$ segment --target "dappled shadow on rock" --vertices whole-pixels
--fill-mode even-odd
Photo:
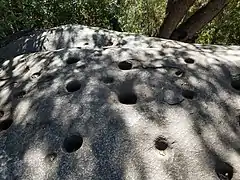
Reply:
[[[0,83],[1,88],[0,95],[1,110],[0,123],[0,161],[4,170],[0,172],[1,177],[24,179],[167,179],[214,179],[218,178],[239,179],[240,175],[238,170],[240,155],[239,138],[240,134],[239,117],[239,94],[237,74],[239,69],[238,51],[215,50],[200,48],[175,42],[175,46],[169,40],[157,48],[131,48],[130,44],[134,42],[129,40],[127,46],[120,48],[111,47],[103,49],[76,48],[42,52],[19,56],[3,62],[1,66]],[[151,46],[160,41],[146,38],[146,44],[151,43]],[[69,47],[62,41],[57,48]],[[124,37],[126,39],[134,37]]]
[[[156,48],[160,51],[165,50],[162,48],[173,48],[177,50],[182,53],[188,53],[185,51],[192,50],[202,52],[211,52],[215,55],[219,55],[223,52],[229,52],[229,55],[236,51],[240,50],[238,46],[226,46],[190,44],[175,41],[143,36],[137,34],[122,32],[111,31],[109,30],[96,27],[92,27],[80,25],[64,25],[57,27],[53,28],[44,30],[30,30],[22,32],[17,33],[11,37],[4,41],[3,45],[0,48],[0,58],[1,64],[4,59],[10,59],[18,55],[31,53],[36,52],[50,51],[54,50],[70,48],[92,48],[101,49],[121,47],[129,47],[133,48],[137,47],[142,48]],[[189,62],[193,60],[190,56],[185,61]]]

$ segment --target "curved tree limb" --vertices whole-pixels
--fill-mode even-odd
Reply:
[[[221,12],[224,8],[230,1],[231,0],[210,0],[207,4],[198,10],[188,19],[183,23],[175,30],[174,31],[171,36],[170,39],[182,41],[184,41],[186,42],[193,38],[196,34],[198,32],[209,22]]]
[[[168,0],[167,4],[166,15],[164,20],[161,26],[157,32],[156,37],[169,38],[170,38],[171,35],[188,10],[193,4],[196,0]]]

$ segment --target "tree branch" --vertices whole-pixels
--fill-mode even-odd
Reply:
[[[157,32],[156,37],[169,38],[174,30],[182,19],[188,10],[193,4],[196,0],[168,0],[167,4],[166,15],[164,20],[161,26]]]
[[[193,38],[197,32],[199,32],[202,28],[219,14],[229,2],[231,0],[210,0],[207,4],[198,10],[188,19],[183,23],[175,30],[174,31],[171,36],[170,39],[176,40],[183,41],[187,42],[188,40]]]

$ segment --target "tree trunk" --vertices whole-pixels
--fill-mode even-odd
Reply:
[[[164,20],[161,26],[157,32],[156,37],[169,38],[171,38],[170,37],[174,30],[182,19],[188,10],[193,4],[196,0],[168,0],[167,4],[166,15]]]
[[[175,0],[168,0],[167,3],[166,11],[166,15],[170,12],[172,7],[173,7]]]
[[[198,10],[186,21],[179,26],[172,34],[170,38],[170,39],[182,41],[186,42],[189,40],[187,39],[192,39],[194,35],[198,32],[209,22],[220,13],[223,9],[229,2],[231,0],[210,0],[207,4]]]

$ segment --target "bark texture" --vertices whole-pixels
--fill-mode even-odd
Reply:
[[[170,39],[182,41],[187,42],[189,42],[189,40],[193,39],[197,32],[199,32],[202,28],[219,14],[229,2],[231,0],[210,0],[207,4],[198,10],[188,19],[183,23],[175,30],[174,31],[171,36]]]
[[[196,0],[168,0],[167,4],[166,15],[162,25],[161,26],[157,32],[156,36],[159,37],[166,38],[170,38],[171,35],[182,19],[188,10],[193,4]]]

